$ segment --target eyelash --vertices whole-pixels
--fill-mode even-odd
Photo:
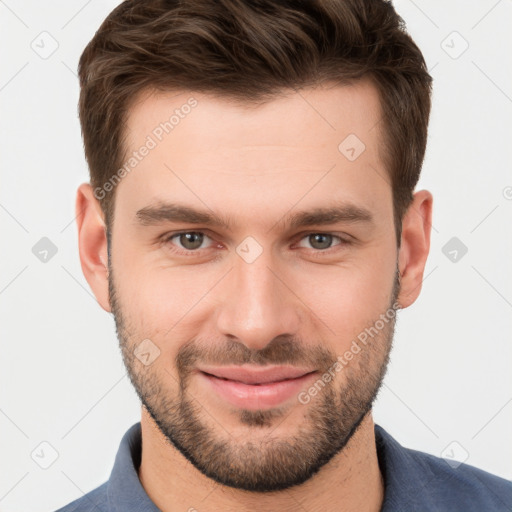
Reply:
[[[173,244],[171,242],[174,238],[184,234],[189,234],[193,233],[197,234],[201,234],[213,241],[215,241],[205,233],[201,231],[188,230],[186,231],[174,232],[163,236],[162,240],[162,244],[171,244],[173,247],[172,251],[179,255],[190,256],[199,254],[203,251],[209,248],[190,250],[178,248]],[[336,249],[336,247],[352,245],[352,241],[335,234],[326,232],[313,231],[315,232],[309,232],[301,236],[301,238],[297,241],[300,242],[306,238],[313,235],[327,235],[339,240],[339,243],[332,246],[326,249],[317,249],[311,248],[315,255],[329,254],[332,249]]]

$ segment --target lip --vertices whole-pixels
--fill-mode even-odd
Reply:
[[[209,374],[219,378],[249,384],[264,384],[298,378],[315,370],[286,366],[261,367],[243,367],[239,366],[223,367],[205,367],[198,368],[201,372]]]
[[[250,410],[268,409],[279,405],[293,397],[298,395],[315,376],[318,372],[307,369],[289,367],[257,368],[251,369],[239,367],[207,368],[200,368],[197,374],[201,382],[209,389],[226,401],[238,408]]]

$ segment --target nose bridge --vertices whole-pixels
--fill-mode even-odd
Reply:
[[[271,262],[268,258],[260,256],[259,260],[252,263],[248,263],[244,261],[238,261],[236,264],[234,277],[237,281],[236,288],[240,294],[239,298],[242,302],[239,309],[243,311],[245,309],[252,312],[253,321],[256,321],[258,318],[275,310],[274,303],[278,304],[280,291],[277,289],[276,280],[271,270]]]
[[[233,268],[230,274],[229,284],[225,287],[223,299],[217,317],[217,327],[222,335],[235,337],[249,348],[256,349],[262,349],[277,336],[286,334],[291,335],[295,334],[298,328],[299,320],[297,306],[293,301],[293,294],[289,293],[277,277],[272,255],[270,249],[262,252],[252,261],[236,254],[233,259]]]

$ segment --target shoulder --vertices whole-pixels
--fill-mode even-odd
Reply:
[[[58,512],[98,512],[98,510],[107,510],[107,490],[108,482],[105,483],[76,500],[55,511]]]
[[[512,510],[512,482],[466,464],[449,463],[444,459],[419,451],[402,447],[380,427],[375,428],[380,430],[377,439],[378,452],[384,455],[385,462],[382,468],[386,482],[386,493],[389,490],[385,503],[389,501],[389,510],[455,511],[499,511]]]
[[[445,503],[452,503],[450,510],[512,510],[512,482],[467,464],[461,464],[455,467],[449,465],[446,460],[414,450],[407,450],[410,457],[415,461],[425,476],[425,482],[426,488],[433,497],[437,497]]]

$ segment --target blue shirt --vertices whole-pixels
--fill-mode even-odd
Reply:
[[[385,483],[385,495],[381,512],[473,512],[512,511],[512,482],[493,475],[463,463],[456,468],[452,467],[443,459],[421,452],[404,448],[382,428],[376,424],[375,429],[377,451],[379,464]],[[141,430],[140,423],[136,423],[127,431],[122,439],[109,480],[97,488],[77,500],[58,510],[57,512],[160,512],[147,495],[139,480],[137,472],[141,459]]]

